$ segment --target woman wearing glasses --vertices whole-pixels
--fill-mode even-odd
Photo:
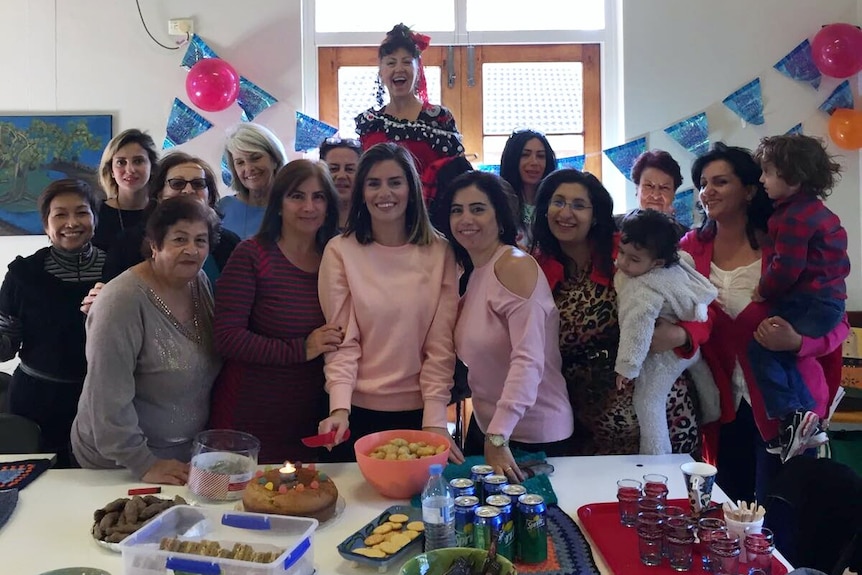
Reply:
[[[632,401],[632,385],[617,391],[614,368],[619,340],[616,293],[613,286],[614,265],[619,237],[613,217],[613,200],[599,180],[591,174],[571,169],[563,169],[554,172],[543,180],[537,192],[533,240],[533,251],[548,279],[560,316],[560,349],[565,377],[575,417],[575,426],[570,453],[583,455],[639,453],[639,428]],[[669,421],[673,452],[689,451],[687,430],[679,429],[680,419]],[[679,398],[671,394],[668,400],[667,413],[676,413],[679,409]]]
[[[421,62],[421,53],[428,45],[430,38],[412,31],[403,24],[397,24],[387,35],[378,50],[379,67],[378,84],[378,109],[371,108],[356,117],[356,129],[365,150],[378,143],[393,142],[406,148],[413,156],[417,169],[425,182],[424,171],[437,161],[462,155],[464,150],[454,118],[449,110],[442,106],[428,103],[424,72]],[[384,87],[390,101],[384,106]]]
[[[326,163],[334,182],[338,198],[338,229],[343,230],[346,226],[351,204],[352,187],[358,164],[362,151],[361,143],[355,139],[345,139],[334,137],[326,139],[320,147],[319,152],[320,160]]]
[[[192,195],[202,203],[213,209],[219,198],[215,175],[211,167],[201,159],[182,152],[173,152],[163,158],[154,176],[147,217],[162,200],[181,195]],[[103,281],[109,281],[131,267],[143,261],[149,250],[145,238],[146,215],[143,222],[121,234],[108,254],[103,271]],[[221,226],[219,231],[217,240],[204,264],[203,269],[213,285],[240,239],[237,234]]]

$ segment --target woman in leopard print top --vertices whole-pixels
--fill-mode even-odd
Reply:
[[[564,168],[549,175],[542,183],[537,194],[533,249],[550,283],[561,318],[560,341],[564,375],[575,415],[576,427],[571,446],[571,454],[584,455],[637,453],[639,449],[639,429],[632,402],[632,386],[616,390],[614,366],[619,340],[616,294],[612,282],[618,239],[613,216],[613,202],[608,192],[594,175]],[[673,451],[677,453],[692,453],[698,447],[698,426],[685,379],[676,382],[668,398],[667,413]]]

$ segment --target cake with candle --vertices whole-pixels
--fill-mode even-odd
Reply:
[[[284,467],[256,472],[255,476],[249,483],[243,495],[243,507],[245,511],[273,514],[309,517],[315,518],[319,521],[325,521],[333,516],[338,498],[338,491],[332,480],[324,473],[316,470],[314,464],[286,463]]]

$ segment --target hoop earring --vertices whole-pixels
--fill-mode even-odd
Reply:
[[[375,98],[377,103],[379,107],[383,107],[384,101],[384,97],[385,89],[381,77],[378,75],[375,82],[376,87],[375,94]]]

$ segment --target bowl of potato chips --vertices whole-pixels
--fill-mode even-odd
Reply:
[[[408,499],[421,492],[428,478],[428,469],[431,464],[437,463],[445,465],[449,456],[449,444],[446,438],[435,433],[417,430],[391,430],[366,435],[355,442],[355,455],[360,470],[367,482],[385,497],[396,499]]]

